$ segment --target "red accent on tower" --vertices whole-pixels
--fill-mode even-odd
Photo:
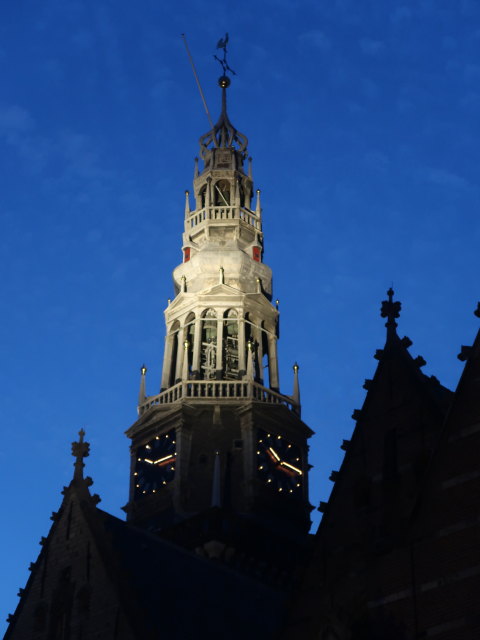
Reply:
[[[253,259],[258,262],[262,261],[261,260],[261,251],[260,247],[256,246],[254,246],[253,249]]]

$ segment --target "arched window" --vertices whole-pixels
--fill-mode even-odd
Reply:
[[[229,180],[220,180],[214,184],[214,206],[229,206],[231,203],[231,186]]]
[[[230,309],[225,313],[224,328],[224,337],[223,341],[224,355],[223,361],[225,378],[230,379],[238,379],[239,363],[238,338],[238,314],[236,310]]]
[[[217,325],[216,312],[212,309],[207,309],[202,315],[202,328],[201,351],[201,368],[204,379],[214,379],[216,375],[217,334]]]

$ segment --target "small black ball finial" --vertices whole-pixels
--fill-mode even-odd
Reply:
[[[221,88],[225,89],[229,87],[231,83],[230,79],[225,75],[224,75],[219,78],[218,83]]]

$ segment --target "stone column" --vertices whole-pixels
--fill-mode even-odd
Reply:
[[[241,379],[245,376],[246,370],[246,363],[245,352],[246,348],[245,339],[245,323],[244,319],[239,317],[238,322],[238,359],[239,379]]]
[[[263,360],[263,332],[260,326],[255,325],[255,340],[257,344],[257,356],[259,377],[259,381],[262,385],[264,381]]]
[[[196,318],[194,328],[193,348],[192,365],[192,379],[200,379],[200,364],[201,340],[202,336],[201,335],[202,331],[201,320],[200,318]]]
[[[175,371],[175,383],[181,381],[182,377],[182,371],[184,351],[183,340],[183,333],[184,333],[183,329],[179,329],[176,335],[177,341],[177,357]]]
[[[172,368],[172,357],[174,341],[176,338],[176,334],[172,333],[167,335],[165,341],[165,345],[163,365],[161,386],[161,390],[167,389],[170,385],[170,380]]]
[[[279,374],[278,370],[277,347],[277,343],[276,338],[273,334],[267,333],[268,341],[269,376],[270,388],[271,388],[277,391],[279,390]]]
[[[223,377],[223,331],[224,327],[223,325],[224,321],[222,316],[222,318],[217,319],[217,337],[216,354],[216,379],[221,380]]]

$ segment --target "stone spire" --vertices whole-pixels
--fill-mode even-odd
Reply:
[[[236,129],[231,122],[227,113],[227,89],[230,85],[230,80],[226,75],[219,78],[218,83],[222,90],[222,103],[220,116],[214,127],[200,138],[200,157],[205,160],[208,154],[212,145],[216,148],[230,148],[235,147],[241,158],[243,163],[247,156],[247,149],[248,141],[247,137]]]

